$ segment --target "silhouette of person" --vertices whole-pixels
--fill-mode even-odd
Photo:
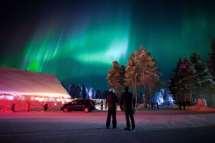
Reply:
[[[14,102],[11,106],[11,111],[15,112],[15,104]]]
[[[178,103],[179,105],[179,109],[182,110],[182,106],[184,111],[186,108],[186,104],[184,95],[180,95],[179,98],[179,103]]]
[[[131,92],[129,92],[129,88],[127,87],[125,87],[125,90],[121,97],[120,103],[121,111],[122,109],[125,113],[126,123],[126,128],[123,129],[128,130],[132,130],[130,129],[134,130],[135,128],[134,112],[135,108],[135,98],[134,100],[133,96]],[[133,126],[132,127],[132,128],[129,127]]]
[[[27,102],[27,112],[30,112],[31,107],[30,102]]]
[[[106,123],[106,128],[109,129],[110,125],[111,119],[112,117],[112,127],[115,128],[117,127],[116,113],[116,109],[117,105],[116,105],[118,101],[117,97],[113,89],[109,89],[109,90],[106,100],[106,106],[108,109],[108,111]]]
[[[103,104],[104,104],[102,99],[101,102],[101,110],[103,110]]]
[[[48,109],[48,103],[45,103],[43,107],[44,107],[44,111],[47,111]]]

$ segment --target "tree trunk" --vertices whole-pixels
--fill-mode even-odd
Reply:
[[[133,89],[132,87],[133,91],[133,95],[135,98],[135,108],[137,108],[137,90],[136,79],[135,79],[132,85]]]

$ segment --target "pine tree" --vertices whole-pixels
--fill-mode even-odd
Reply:
[[[203,61],[200,56],[201,55],[199,55],[195,53],[194,52],[190,58],[190,60],[192,64],[195,71],[195,78],[197,82],[197,84],[196,82],[197,86],[204,86],[210,83],[212,79],[212,77],[207,66]]]
[[[128,86],[133,88],[133,92],[137,98],[137,87],[144,87],[144,91],[150,90],[154,87],[156,83],[159,79],[159,76],[155,60],[152,57],[149,52],[145,49],[142,48],[132,54],[130,58],[129,57],[128,65],[125,71],[125,84]],[[145,95],[145,103],[149,103],[149,98],[150,94]]]
[[[169,87],[176,100],[178,103],[182,100],[184,100],[187,102],[191,102],[191,104],[194,99],[201,98],[208,98],[205,96],[207,96],[206,92],[213,86],[213,82],[212,77],[206,65],[198,54],[194,53],[191,55],[189,60],[187,59],[179,60],[177,64],[175,72],[173,76],[170,81],[170,85]]]
[[[108,73],[107,77],[108,83],[110,87],[114,88],[117,93],[118,95],[119,93],[123,87],[124,83],[124,72],[125,68],[124,66],[119,64],[117,61],[113,61],[112,63],[112,67],[110,71]]]
[[[180,66],[182,63],[182,59],[179,59],[177,63],[176,68],[174,71],[173,75],[170,79],[169,84],[169,88],[175,99],[177,100],[177,96],[179,92],[178,93],[179,88],[178,85],[180,78],[179,76]]]
[[[209,56],[208,65],[210,72],[212,75],[214,80],[215,78],[215,40],[214,40],[211,47],[211,52]]]
[[[190,58],[190,60],[194,69],[194,76],[193,87],[193,91],[195,91],[195,96],[198,97],[203,96],[204,98],[204,89],[208,88],[211,84],[212,86],[212,81],[213,79],[206,64],[203,61],[200,56],[201,55],[199,55],[195,53],[193,53]]]
[[[171,92],[174,96],[177,103],[181,106],[181,103],[187,103],[192,101],[192,86],[194,74],[194,70],[191,63],[188,59],[184,58],[185,59],[179,59],[178,63],[177,64],[175,72],[173,76],[170,81],[170,85],[169,87]]]

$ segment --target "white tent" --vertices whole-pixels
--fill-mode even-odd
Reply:
[[[60,102],[62,103],[70,101],[71,99],[70,95],[67,92],[63,87],[60,82],[57,78],[51,75],[38,73],[28,72],[30,71],[24,71],[16,69],[6,68],[0,68],[0,102],[3,100],[8,100],[13,101],[11,100],[22,101],[28,101],[49,102],[56,102],[54,103]]]

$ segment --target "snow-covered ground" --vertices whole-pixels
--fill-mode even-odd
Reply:
[[[105,129],[106,112],[94,112],[90,113],[78,112],[65,113],[59,112],[20,112],[14,113],[10,112],[4,113],[0,113],[0,139],[2,143],[13,142],[29,142],[42,143],[53,142],[51,143],[60,142],[77,143],[88,142],[117,143],[122,143],[133,142],[138,143],[147,142],[170,142],[173,140],[172,142],[201,141],[200,139],[204,139],[204,143],[212,139],[215,129],[215,113],[206,113],[208,112],[200,113],[194,112],[172,111],[165,110],[163,111],[143,111],[135,113],[136,125],[136,130],[133,132],[124,131],[123,129],[125,125],[124,115],[121,111],[117,113],[118,127],[117,129]]]

